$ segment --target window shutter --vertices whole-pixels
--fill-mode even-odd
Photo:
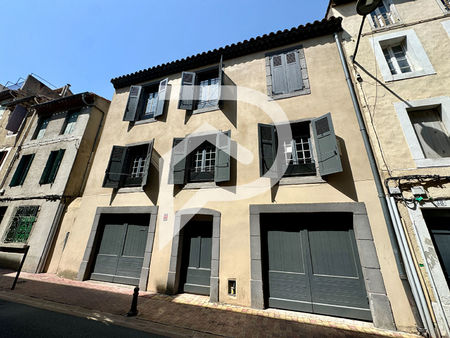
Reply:
[[[55,163],[55,160],[57,153],[58,152],[52,151],[49,156],[42,174],[40,179],[39,184],[44,184],[49,183],[48,180],[49,174],[54,163]]]
[[[188,140],[181,138],[175,138],[173,144],[171,159],[170,171],[169,176],[169,184],[184,184],[185,182],[186,161]]]
[[[316,148],[319,166],[319,172],[321,176],[323,176],[343,171],[335,134],[330,113],[328,113],[320,117],[312,120],[311,123],[315,145]]]
[[[163,80],[162,80],[159,85],[158,96],[158,100],[156,110],[154,114],[154,118],[155,117],[163,115],[165,103],[167,99],[167,92],[168,94],[167,88],[168,82],[168,78],[167,78]]]
[[[195,85],[196,74],[193,72],[183,72],[181,81],[180,96],[178,106],[179,109],[188,110],[193,110],[194,107]]]
[[[26,164],[26,157],[22,156],[22,157],[19,162],[15,172],[12,178],[10,183],[10,187],[16,186],[19,185],[19,181],[21,177],[20,177],[23,172],[24,168]]]
[[[280,55],[275,55],[271,57],[271,62],[272,84],[272,94],[280,94],[287,93],[287,84],[285,74],[286,74],[285,69],[285,58],[284,53]]]
[[[218,104],[219,106],[222,102],[222,98],[221,94],[223,82],[223,56],[221,55],[219,66],[218,80],[218,84],[217,95]]]
[[[20,105],[16,105],[15,109],[13,111],[10,115],[8,122],[5,128],[5,129],[10,131],[14,133],[17,133],[23,121],[27,114],[27,110],[24,106]]]
[[[297,51],[293,51],[286,53],[286,76],[288,93],[303,89],[303,83],[300,65],[299,59]]]
[[[146,185],[147,183],[149,171],[151,163],[152,152],[153,150],[154,140],[152,140],[148,145],[147,154],[145,162],[144,170],[141,185],[142,187]]]
[[[61,163],[63,157],[65,152],[65,149],[61,149],[57,152],[56,156],[55,161],[54,159],[53,165],[49,174],[48,181],[48,183],[50,183],[54,182],[55,179]]]
[[[142,91],[142,86],[131,86],[127,104],[125,112],[123,119],[123,121],[135,121],[138,109],[139,103],[140,95]]]
[[[110,158],[107,169],[105,173],[105,179],[104,177],[103,187],[118,188],[123,180],[123,170],[125,162],[127,151],[127,147],[119,146],[113,146]]]
[[[262,176],[269,172],[268,177],[276,177],[277,171],[277,166],[273,166],[277,152],[276,141],[275,126],[272,125],[258,124],[259,143],[260,157],[260,175]]]
[[[232,131],[227,131],[225,132],[219,132],[216,137],[216,154],[215,163],[214,182],[224,182],[230,180],[230,162],[231,140],[230,136]]]

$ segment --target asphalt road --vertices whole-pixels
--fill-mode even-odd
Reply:
[[[163,336],[135,330],[88,319],[50,311],[37,308],[17,303],[8,302],[0,299],[0,338],[20,337],[22,338],[31,337],[35,338],[40,337],[107,337],[163,337]]]

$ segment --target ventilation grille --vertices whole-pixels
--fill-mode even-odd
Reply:
[[[183,76],[183,83],[192,83],[193,81],[193,75],[190,73],[184,73]]]
[[[323,134],[330,131],[327,116],[316,121],[315,123],[317,134]]]
[[[288,64],[293,63],[295,63],[296,62],[295,53],[293,52],[289,53],[288,53],[286,57],[287,58],[287,62]]]
[[[273,65],[276,66],[281,66],[282,62],[281,60],[281,56],[274,56],[273,59]]]

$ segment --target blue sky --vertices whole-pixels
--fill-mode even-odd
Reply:
[[[82,0],[72,1],[30,0],[2,1],[0,10],[3,14],[0,35],[3,50],[0,54],[0,83],[16,82],[18,78],[34,73],[58,87],[70,82],[72,92],[92,91],[111,100],[114,90],[109,79],[119,76],[264,34],[319,20],[324,17],[328,0],[309,1],[305,0],[229,0],[225,1],[211,0],[120,1]]]

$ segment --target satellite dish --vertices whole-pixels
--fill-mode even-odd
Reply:
[[[382,0],[358,0],[356,6],[356,10],[358,14],[364,16],[370,13],[378,7]]]

